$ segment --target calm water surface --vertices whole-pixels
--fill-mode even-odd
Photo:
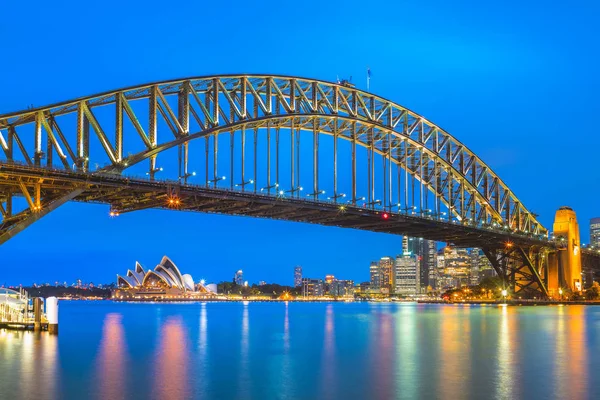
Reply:
[[[481,399],[584,399],[600,397],[600,307],[569,306],[535,307],[343,303],[337,304],[293,303],[120,304],[108,302],[64,302],[60,302],[60,335],[54,336],[26,332],[0,331],[0,399],[381,399],[408,398]]]

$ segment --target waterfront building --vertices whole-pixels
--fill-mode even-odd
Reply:
[[[27,292],[21,289],[18,291],[2,287],[0,290],[0,322],[24,322],[28,319],[29,309],[29,303],[30,303]]]
[[[381,294],[388,294],[392,292],[395,284],[394,263],[394,258],[387,256],[380,258],[379,265],[379,269],[380,285],[379,289]]]
[[[396,257],[394,264],[394,293],[400,295],[414,295],[420,293],[420,285],[419,280],[420,276],[419,265],[419,259],[407,250],[403,252],[403,254]]]
[[[302,267],[300,266],[296,266],[294,269],[294,287],[298,287],[302,286]]]
[[[349,297],[354,295],[354,280],[339,280],[335,279],[330,282],[329,290],[329,294],[336,297]]]
[[[241,270],[239,270],[235,273],[234,278],[234,282],[236,285],[243,286],[244,282],[243,277],[243,271]]]
[[[600,217],[595,217],[597,218],[592,218],[590,221],[590,245],[596,248],[600,248]]]
[[[323,280],[319,279],[303,278],[302,281],[302,295],[305,297],[316,297],[323,296],[324,290]]]
[[[438,271],[439,275],[438,282],[438,289],[445,290],[455,288],[459,288],[470,285],[471,273],[471,260],[469,252],[465,249],[459,248],[454,248],[446,247],[441,251],[443,255],[443,264],[438,266]]]
[[[140,263],[136,262],[134,270],[128,270],[126,276],[117,275],[117,288],[113,293],[113,298],[122,299],[156,300],[174,298],[172,297],[199,298],[205,298],[213,296],[215,293],[210,291],[201,283],[195,285],[191,275],[187,274],[182,274],[178,268],[168,257],[164,256],[159,264],[152,270],[147,271],[142,267]]]
[[[335,276],[333,275],[327,275],[325,276],[324,285],[324,293],[327,294],[331,294],[331,285],[335,280]]]
[[[369,282],[362,282],[356,286],[358,287],[354,289],[360,293],[367,293],[370,291],[371,287],[371,283]]]

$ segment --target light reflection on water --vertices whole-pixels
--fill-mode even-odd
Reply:
[[[249,351],[250,345],[249,336],[250,332],[249,319],[249,302],[245,300],[242,304],[243,308],[240,347],[240,357],[239,361],[240,365],[239,386],[243,389],[238,391],[237,396],[239,398],[247,399],[250,398],[251,390],[250,369]]]
[[[559,398],[568,398],[573,400],[589,398],[588,376],[587,361],[588,354],[586,351],[585,339],[586,333],[586,321],[583,314],[585,310],[581,308],[559,307],[556,335],[556,345],[555,349],[556,359],[562,361],[556,363],[554,373],[555,390]],[[597,353],[589,353],[593,357],[597,356]],[[596,386],[593,390],[598,390]],[[599,373],[596,369],[595,374]]]
[[[99,346],[100,350],[96,360],[97,368],[96,372],[98,388],[97,390],[99,398],[112,399],[126,399],[127,395],[126,376],[128,367],[126,358],[128,354],[127,347],[124,336],[124,330],[122,322],[122,315],[117,313],[110,313],[105,316],[102,331],[102,338]]]
[[[188,376],[191,372],[188,358],[190,349],[187,337],[187,329],[181,316],[169,316],[162,326],[158,345],[153,356],[155,371],[153,378],[153,385],[154,389],[151,398],[169,400],[184,399],[190,397],[190,392]]]
[[[334,387],[330,384],[336,380],[335,373],[336,362],[335,345],[335,328],[333,304],[327,304],[325,314],[324,333],[323,348],[321,360],[320,393],[318,398],[327,399],[331,399],[335,398],[335,394]]]
[[[500,312],[499,334],[498,338],[497,355],[498,374],[497,383],[495,388],[496,398],[501,399],[511,399],[517,397],[516,389],[519,386],[514,384],[519,381],[519,377],[515,373],[514,365],[516,361],[518,341],[512,339],[518,335],[517,328],[514,324],[514,320],[509,317],[509,313],[514,309],[506,306],[500,306]]]
[[[62,302],[60,334],[0,331],[0,399],[210,399],[215,398],[264,399],[411,398],[582,399],[594,397],[589,392],[600,385],[600,362],[596,356],[600,348],[600,307],[518,307],[394,304],[251,303],[151,304],[115,304],[107,302]]]
[[[61,399],[58,389],[58,383],[61,377],[59,371],[57,360],[58,350],[58,338],[45,332],[9,331],[0,329],[0,399],[32,399],[36,398],[47,399]]]

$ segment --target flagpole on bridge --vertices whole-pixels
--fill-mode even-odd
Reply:
[[[367,65],[367,91],[369,91],[370,87],[370,83],[371,73],[370,69]]]

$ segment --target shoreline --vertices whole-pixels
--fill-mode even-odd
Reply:
[[[221,298],[207,299],[155,299],[151,300],[141,299],[91,299],[82,298],[78,299],[59,299],[69,301],[111,301],[117,303],[197,303],[220,302],[226,303],[241,302],[285,303],[283,302],[302,303],[377,303],[400,304],[404,303],[427,304],[452,305],[478,305],[482,306],[489,305],[529,306],[577,305],[596,306],[600,305],[600,300],[592,301],[569,301],[547,300],[529,300],[525,299],[517,300],[474,300],[454,301],[456,302],[435,299],[429,300],[404,300],[400,301],[362,300],[332,299],[290,299],[286,300],[280,299],[225,299]]]
[[[525,306],[539,306],[562,305],[590,305],[588,306],[600,305],[600,301],[571,301],[549,300],[530,300],[522,299],[520,300],[497,300],[492,301],[472,300],[457,301],[455,302],[440,300],[417,300],[416,302],[420,304],[439,304],[458,305],[462,304],[475,305],[502,305]]]

